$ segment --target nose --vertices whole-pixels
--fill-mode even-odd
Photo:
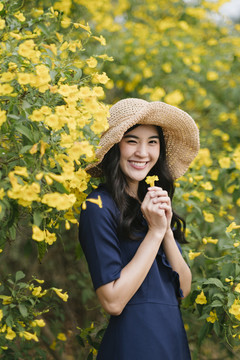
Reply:
[[[135,154],[135,155],[139,157],[144,158],[148,156],[147,145],[144,143],[139,143],[136,149]]]

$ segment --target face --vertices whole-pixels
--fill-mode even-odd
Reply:
[[[122,171],[126,177],[129,187],[129,189],[136,193],[138,188],[138,183],[146,177],[149,172],[156,163],[159,157],[160,153],[160,141],[157,129],[155,126],[149,125],[139,125],[139,126],[125,134],[119,144],[120,152],[120,167]]]

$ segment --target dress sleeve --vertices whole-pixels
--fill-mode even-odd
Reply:
[[[79,226],[79,240],[86,258],[91,276],[95,291],[98,287],[118,279],[122,268],[121,253],[119,244],[119,240],[117,236],[117,221],[116,212],[112,203],[110,199],[102,197],[102,207],[89,201],[86,202],[86,209],[81,211]]]

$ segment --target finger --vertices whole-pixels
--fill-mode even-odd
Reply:
[[[152,201],[154,204],[159,203],[165,203],[170,204],[171,202],[170,203],[170,198],[168,197],[156,197],[151,199],[153,200]]]
[[[154,191],[160,190],[160,191],[164,190],[160,187],[154,186],[152,187],[148,187],[147,189],[149,193],[153,192]]]
[[[155,197],[159,197],[166,196],[164,197],[168,196],[168,192],[164,190],[158,190],[150,192],[150,196],[151,198]]]

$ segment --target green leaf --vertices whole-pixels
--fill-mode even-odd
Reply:
[[[199,347],[204,339],[205,338],[206,338],[210,330],[210,324],[206,322],[201,328],[198,335],[198,345]]]
[[[22,154],[29,152],[29,151],[32,147],[32,145],[27,145],[23,147],[22,147],[19,153]]]
[[[42,213],[39,211],[35,211],[33,215],[33,220],[34,224],[38,226],[39,228],[41,224],[43,219],[43,213]]]
[[[19,125],[17,125],[15,129],[19,132],[25,136],[32,142],[34,142],[34,140],[30,130],[25,126],[21,124]]]
[[[23,5],[23,0],[17,0],[9,2],[9,11],[11,12],[15,12],[20,9]]]
[[[221,275],[222,279],[229,278],[227,277],[231,276],[235,277],[235,264],[231,263],[227,263],[222,266]]]
[[[225,288],[221,281],[219,279],[215,278],[210,278],[203,283],[205,285],[214,285],[224,290]]]
[[[214,300],[211,304],[211,306],[212,308],[217,307],[222,307],[223,305],[223,303],[219,300]]]
[[[44,256],[47,251],[47,245],[45,241],[42,241],[37,243],[38,249],[38,259],[41,264],[41,262]]]
[[[217,336],[221,335],[220,334],[220,325],[218,321],[215,321],[213,327],[214,330]]]
[[[25,277],[25,274],[21,271],[17,271],[16,275],[15,276],[15,281],[17,282]]]
[[[23,317],[27,317],[28,315],[28,311],[25,305],[21,304],[19,304],[18,307],[20,312]]]
[[[228,302],[227,306],[230,307],[233,303],[235,299],[235,297],[233,293],[228,293]]]

